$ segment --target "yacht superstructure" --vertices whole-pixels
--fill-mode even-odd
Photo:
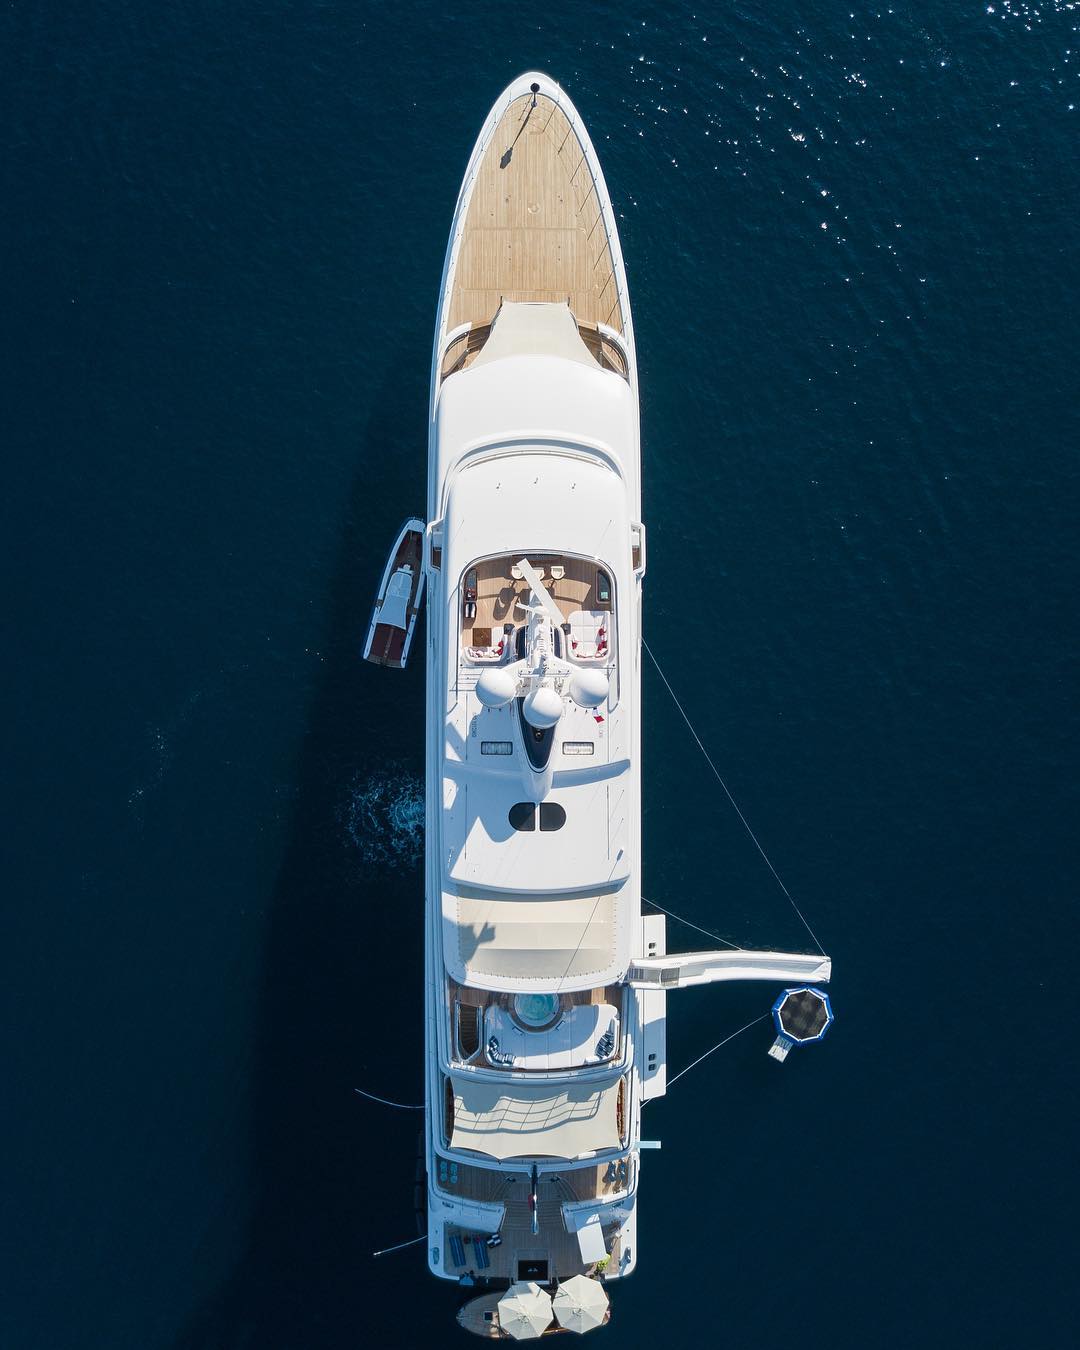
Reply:
[[[624,1276],[636,1266],[642,1104],[666,1090],[665,1001],[671,987],[721,978],[828,978],[827,960],[777,953],[709,952],[667,957],[663,916],[642,915],[640,816],[641,599],[647,552],[641,505],[637,369],[624,266],[612,207],[595,152],[572,102],[549,77],[533,72],[513,81],[494,106],[473,149],[459,197],[446,258],[433,357],[424,571],[427,584],[426,1047],[427,1258],[433,1275],[461,1283],[556,1285],[578,1275]]]

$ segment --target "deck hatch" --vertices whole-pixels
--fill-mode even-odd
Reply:
[[[536,828],[536,803],[530,802],[519,802],[512,806],[508,814],[509,823],[514,830],[521,832],[533,832]]]
[[[566,810],[558,803],[545,801],[539,805],[539,827],[541,832],[555,832],[561,829],[566,823]]]

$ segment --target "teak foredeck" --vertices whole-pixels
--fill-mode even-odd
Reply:
[[[490,324],[502,301],[568,303],[579,325],[605,324],[621,334],[623,327],[614,263],[602,217],[602,209],[585,154],[567,114],[550,98],[540,94],[517,98],[509,104],[480,163],[464,227],[448,319],[448,330],[469,322],[475,326]]]

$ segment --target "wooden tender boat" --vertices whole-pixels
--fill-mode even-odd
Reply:
[[[392,549],[383,573],[371,618],[364,650],[364,659],[381,666],[402,669],[406,666],[423,595],[424,575],[422,564],[424,523],[416,517],[405,522]]]

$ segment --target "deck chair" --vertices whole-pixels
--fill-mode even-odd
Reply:
[[[579,661],[593,661],[606,660],[609,652],[609,628],[611,617],[609,613],[602,611],[588,611],[576,610],[569,615],[570,632],[569,655]]]

